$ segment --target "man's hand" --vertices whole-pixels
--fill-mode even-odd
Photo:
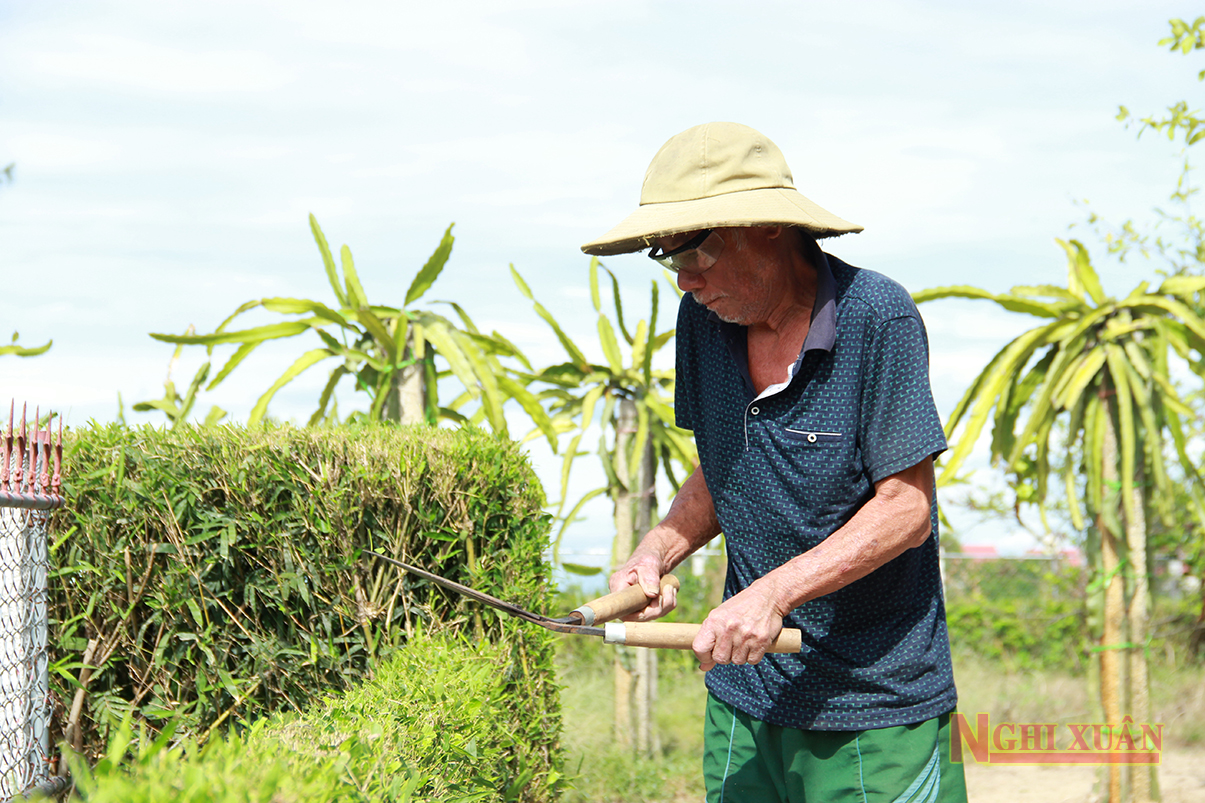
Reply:
[[[623,567],[612,574],[609,580],[609,587],[613,593],[629,586],[639,584],[649,599],[649,605],[639,613],[623,618],[628,621],[648,621],[665,615],[676,607],[676,588],[667,585],[663,591],[660,586],[660,579],[666,572],[663,560],[654,553],[637,550]]]
[[[784,613],[767,583],[758,582],[753,584],[714,609],[704,622],[692,646],[701,668],[705,673],[718,664],[757,664],[764,656],[766,651],[781,632]]]

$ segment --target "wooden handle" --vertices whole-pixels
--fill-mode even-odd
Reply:
[[[698,623],[620,622],[606,624],[604,640],[607,643],[657,648],[689,650],[701,627]],[[802,645],[802,635],[799,629],[784,628],[767,652],[787,654],[800,652]]]
[[[646,595],[641,586],[636,584],[588,602],[576,610],[583,615],[586,624],[602,623],[641,611],[651,602],[650,598]],[[675,576],[669,574],[662,576],[660,584],[662,591],[670,586],[677,590],[681,585]]]

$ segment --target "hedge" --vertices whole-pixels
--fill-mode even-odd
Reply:
[[[371,678],[377,666],[402,646],[417,627],[495,642],[507,655],[499,674],[512,698],[522,701],[499,726],[514,737],[506,758],[515,774],[532,769],[536,780],[556,773],[560,724],[551,633],[510,620],[358,554],[365,546],[400,556],[434,571],[538,611],[549,605],[548,568],[542,556],[549,529],[541,486],[514,443],[474,431],[374,426],[320,430],[286,428],[184,428],[171,431],[98,425],[69,433],[63,480],[69,506],[52,517],[50,597],[52,684],[61,701],[51,737],[59,739],[81,680],[86,688],[84,715],[70,738],[88,759],[102,754],[112,726],[129,716],[156,732],[168,724],[203,741],[210,731],[281,711],[303,712],[311,702]],[[552,793],[535,781],[523,799],[540,800]]]
[[[515,738],[501,724],[515,704],[503,675],[511,657],[500,645],[482,641],[471,645],[458,638],[421,636],[381,665],[373,679],[344,694],[332,695],[301,716],[289,714],[255,722],[247,731],[200,745],[189,739],[170,751],[144,733],[136,735],[128,722],[116,729],[106,755],[93,769],[77,761],[77,790],[88,803],[199,803],[307,801],[517,801],[534,782],[554,789],[561,784],[557,771],[538,779],[534,765],[514,773],[508,759]]]

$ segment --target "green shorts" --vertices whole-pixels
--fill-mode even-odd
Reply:
[[[966,803],[967,795],[962,765],[950,762],[950,714],[912,725],[848,732],[798,730],[764,723],[709,695],[706,711],[703,769],[708,803],[746,803],[750,801],[778,801],[793,803]]]

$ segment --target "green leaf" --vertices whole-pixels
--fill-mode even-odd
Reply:
[[[480,331],[465,309],[463,309],[461,305],[453,301],[436,301],[437,304],[445,304],[452,307],[461,321],[464,328],[469,333],[480,336]]]
[[[267,411],[268,404],[277,392],[297,376],[316,363],[333,355],[328,349],[316,349],[307,352],[297,359],[256,402],[248,418],[248,426],[254,426],[261,422]]]
[[[613,298],[616,311],[616,321],[618,324],[625,341],[630,345],[635,341],[626,326],[619,284],[617,277],[608,269],[602,266],[607,273],[611,281]]]
[[[1098,275],[1091,264],[1088,253],[1081,243],[1075,240],[1069,242],[1059,239],[1055,239],[1067,254],[1069,267],[1069,289],[1072,293],[1079,294],[1081,288],[1085,291],[1093,302],[1098,305],[1104,303],[1107,298],[1100,283]]]
[[[210,369],[210,362],[205,362],[198,370],[193,379],[181,403],[181,407],[180,418],[174,423],[177,425],[188,416],[195,402],[196,394],[207,377]]]
[[[53,340],[51,340],[41,346],[35,347],[25,347],[14,344],[7,346],[0,346],[0,355],[14,355],[20,357],[29,357],[41,355],[47,351],[53,345]],[[17,336],[14,333],[14,341]]]
[[[372,337],[376,344],[384,353],[385,360],[390,366],[394,366],[399,360],[393,335],[389,332],[385,325],[372,311],[365,307],[361,307],[353,313],[355,317],[365,328]]]
[[[1129,361],[1139,376],[1146,380],[1152,379],[1153,372],[1149,363],[1138,344],[1133,339],[1127,339],[1123,345],[1124,350],[1129,359]]]
[[[567,497],[568,487],[572,464],[578,455],[578,448],[583,434],[593,423],[595,406],[606,390],[604,386],[596,386],[589,389],[582,398],[578,432],[573,438],[562,460],[560,496],[560,505],[563,506]]]
[[[940,486],[954,478],[962,463],[971,452],[994,404],[1005,386],[1024,365],[1037,346],[1043,342],[1049,330],[1055,328],[1053,324],[1023,334],[1011,342],[997,354],[976,380],[947,423],[947,438],[951,435],[966,408],[964,402],[975,401],[969,418],[965,423],[962,432],[945,464],[938,482]]]
[[[1036,301],[1026,297],[1003,294],[994,294],[980,288],[969,286],[950,286],[926,289],[912,294],[915,303],[919,304],[928,301],[950,298],[960,298],[981,299],[994,301],[1006,310],[1034,315],[1039,317],[1054,318],[1060,317],[1066,309],[1066,304],[1053,304]]]
[[[1017,439],[1011,454],[1006,458],[1010,466],[1016,467],[1021,459],[1023,451],[1042,427],[1056,416],[1058,411],[1053,403],[1054,393],[1065,373],[1080,355],[1086,341],[1082,331],[1089,327],[1093,316],[1102,314],[1105,308],[1098,308],[1081,320],[1067,337],[1060,344],[1060,349],[1053,361],[1039,393],[1031,408],[1030,416],[1022,433]]]
[[[348,306],[348,299],[340,281],[335,263],[326,239],[314,215],[310,213],[309,220],[312,232],[321,254],[329,282],[341,306]]]
[[[1087,386],[1098,374],[1105,363],[1106,355],[1102,349],[1098,348],[1091,351],[1081,354],[1075,364],[1068,370],[1064,372],[1065,380],[1055,392],[1054,400],[1061,409],[1069,409],[1077,403],[1081,394]]]
[[[367,297],[358,277],[351,251],[347,245],[342,245],[341,250],[341,260],[343,268],[348,301],[347,306],[354,307],[363,307],[368,305]]]
[[[562,346],[575,365],[582,371],[588,371],[590,366],[584,355],[562,329],[549,312],[538,302],[533,302],[533,308],[538,315],[545,320],[553,330]]]
[[[618,374],[623,372],[622,356],[620,352],[616,336],[610,322],[605,315],[599,314],[597,325],[600,341],[604,355],[613,373]]]
[[[265,325],[245,330],[215,333],[207,335],[175,335],[156,333],[149,333],[152,338],[165,342],[187,345],[216,345],[230,343],[257,343],[267,340],[291,337],[302,333],[311,329],[311,323],[304,321],[291,321],[282,323]]]
[[[262,299],[259,303],[266,310],[283,314],[312,314],[319,318],[329,321],[343,327],[348,327],[348,323],[344,316],[321,303],[307,299],[274,297]]]
[[[559,565],[562,569],[571,574],[582,576],[593,576],[603,573],[603,569],[599,567],[595,567],[562,561]]]
[[[649,443],[650,418],[648,406],[637,402],[637,430],[632,440],[631,451],[628,457],[629,475],[634,488],[638,480],[646,449]]]
[[[1143,461],[1145,466],[1149,466],[1149,475],[1152,481],[1153,492],[1144,490],[1144,494],[1160,511],[1161,516],[1165,522],[1169,520],[1169,504],[1172,494],[1169,488],[1169,482],[1163,458],[1162,427],[1159,422],[1152,397],[1147,391],[1144,380],[1131,360],[1127,367],[1130,371],[1128,378],[1135,401],[1135,406],[1145,431],[1141,440],[1145,442],[1147,459]]]
[[[257,342],[243,344],[236,350],[211,382],[207,385],[206,390],[209,391],[215,388],[251,353],[264,341],[255,341]]]
[[[1155,292],[1160,295],[1173,295],[1178,296],[1191,303],[1194,296],[1205,289],[1205,276],[1178,275],[1166,278]]]
[[[1133,305],[1132,310],[1139,312],[1144,312],[1162,316],[1168,314],[1186,327],[1199,338],[1205,338],[1205,322],[1191,308],[1180,302],[1171,299],[1154,296],[1147,296],[1139,303]]]
[[[1066,500],[1073,528],[1081,533],[1085,528],[1085,523],[1076,485],[1075,461],[1069,452],[1065,456],[1063,474]],[[1067,437],[1068,443],[1072,443],[1079,439],[1080,430],[1083,429],[1085,410],[1087,406],[1087,399],[1082,396],[1071,411]]]
[[[509,376],[503,375],[497,375],[497,381],[499,388],[511,398],[516,400],[545,436],[553,453],[556,454],[558,450],[557,435],[551,419],[533,394]]]
[[[640,376],[639,383],[645,386],[651,385],[651,367],[648,360],[647,347],[649,343],[648,326],[645,320],[641,319],[637,324],[632,345],[631,364],[631,370],[639,372]]]
[[[1161,392],[1160,399],[1163,405],[1179,415],[1193,417],[1196,413],[1181,400],[1177,391],[1166,375],[1158,372],[1152,372],[1152,378],[1160,387]]]
[[[1046,377],[1049,368],[1057,354],[1058,348],[1054,345],[1026,373],[1019,381],[1013,380],[1006,398],[1002,395],[996,405],[996,417],[994,425],[991,450],[993,455],[1010,455],[1015,445],[1015,431],[1017,418],[1027,402]]]
[[[645,346],[643,363],[646,385],[652,385],[652,371],[651,364],[653,353],[660,347],[655,336],[657,323],[659,303],[659,291],[657,281],[652,281],[651,286],[651,303],[648,330],[648,341]]]
[[[416,275],[406,295],[404,306],[409,306],[420,298],[431,287],[442,271],[451,253],[454,241],[452,230],[455,224],[449,225],[436,249],[421,270]]]
[[[147,412],[153,410],[159,410],[165,412],[171,420],[176,420],[179,416],[179,408],[175,403],[167,399],[161,399],[150,401],[140,402],[131,406],[133,410],[139,412]]]
[[[522,351],[513,343],[495,330],[491,332],[492,339],[503,345],[529,372],[535,371],[528,359]]]
[[[559,551],[566,529],[576,518],[581,509],[591,500],[609,491],[609,486],[603,486],[589,491],[581,497],[567,515],[562,519],[562,523],[553,540],[552,548],[553,562],[560,564]]]
[[[1129,379],[1129,372],[1124,352],[1119,346],[1110,343],[1105,345],[1110,373],[1116,392],[1114,397],[1116,402],[1118,415],[1118,439],[1120,447],[1120,472],[1122,503],[1127,522],[1135,522],[1137,512],[1133,496],[1136,449],[1136,433],[1133,415],[1133,399]]]
[[[597,257],[592,257],[589,264],[589,286],[592,304],[595,311],[601,315],[601,303],[599,287],[599,280],[598,271],[600,263]]]
[[[332,370],[327,382],[320,395],[318,407],[307,422],[307,426],[315,426],[325,418],[328,406],[334,390],[341,378],[349,373],[348,368],[344,365],[340,365]]]
[[[1086,477],[1087,505],[1090,513],[1098,512],[1103,502],[1103,483],[1102,462],[1105,427],[1104,417],[1109,414],[1098,393],[1084,396],[1085,404],[1083,445],[1084,465]]]
[[[528,300],[534,300],[533,294],[528,286],[521,276],[514,267],[513,262],[510,265],[510,272],[513,280],[520,291]]]
[[[1083,300],[1081,296],[1077,296],[1066,288],[1055,285],[1044,284],[1033,286],[1016,286],[1010,289],[1010,294],[1021,296],[1048,297],[1071,302],[1082,306]]]

